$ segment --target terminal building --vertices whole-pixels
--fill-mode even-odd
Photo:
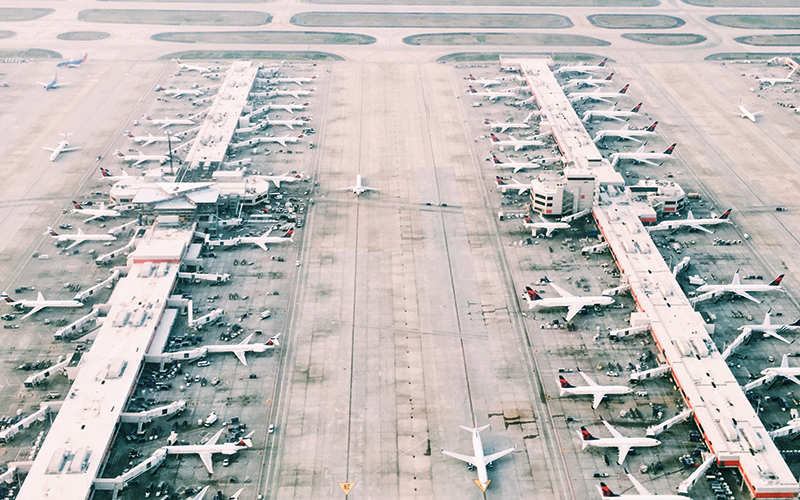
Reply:
[[[737,467],[753,498],[796,498],[800,489],[797,481],[711,338],[701,315],[694,310],[642,223],[642,213],[626,194],[622,177],[601,157],[563,93],[551,70],[552,62],[544,59],[501,59],[502,68],[516,68],[526,79],[545,120],[554,125],[553,134],[564,158],[574,165],[590,169],[596,173],[600,195],[593,212],[597,224],[611,251],[621,272],[623,284],[628,285],[639,311],[649,318],[651,332],[670,369],[672,376],[719,467]],[[685,202],[684,196],[671,185],[646,182],[628,189],[629,195],[643,197],[651,207],[660,206],[665,213]]]

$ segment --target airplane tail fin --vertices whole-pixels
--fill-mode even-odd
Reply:
[[[797,320],[797,321],[787,326],[797,327],[800,327],[800,319]]]
[[[492,142],[499,142],[499,140],[496,136],[496,135],[492,133],[490,136],[492,140]]]
[[[88,58],[88,53],[85,53],[84,57],[80,60],[80,63],[86,62]]]
[[[283,238],[292,239],[294,229],[289,229],[283,236]]]
[[[118,149],[116,150],[115,150],[114,154],[121,158],[125,157],[124,156],[124,154]]]
[[[472,81],[476,80],[475,79],[474,76],[470,73],[468,79]]]
[[[15,301],[6,293],[2,293],[1,295],[0,293],[0,298],[2,298],[5,302],[10,303],[14,303]]]
[[[785,275],[786,274],[781,274],[772,281],[769,285],[770,286],[780,286]]]
[[[611,81],[613,78],[614,74],[613,72],[609,74],[605,79],[607,81]]]
[[[619,495],[613,492],[604,482],[600,482],[600,488],[602,496],[603,497],[618,497]]]
[[[541,296],[534,290],[529,286],[526,286],[525,290],[526,292],[526,297],[529,302],[531,301],[542,300]]]
[[[496,155],[492,154],[492,160],[494,164],[502,164],[503,162],[496,157]]]
[[[607,58],[604,58],[597,66],[604,67],[607,62]]]
[[[72,203],[75,209],[79,210],[83,208],[82,207],[77,201],[73,200]]]
[[[673,152],[677,144],[678,143],[673,143],[670,147],[665,150],[664,153],[665,154],[671,155]]]
[[[595,437],[583,426],[581,426],[580,431],[581,436],[583,444],[582,446],[584,450],[587,446],[587,442],[599,439]]]
[[[574,386],[569,383],[563,376],[559,375],[559,380],[560,386],[562,390],[562,396],[563,394],[563,389],[573,388]]]
[[[134,136],[130,131],[126,131],[125,134],[127,137],[133,139],[134,137]]]
[[[60,235],[54,230],[50,227],[48,227],[46,232],[42,234],[48,234],[51,236],[56,237]]]
[[[732,208],[728,208],[724,213],[719,216],[719,219],[723,220],[727,220],[729,217],[732,211]]]
[[[621,94],[625,94],[629,88],[629,84],[627,84],[621,89],[620,89],[619,93]]]
[[[496,178],[496,182],[497,186],[501,186],[506,184],[505,183],[503,179],[501,177],[497,176]]]
[[[468,91],[470,93],[477,93],[477,92],[472,85],[470,85]]]
[[[655,130],[658,124],[658,121],[656,121],[649,127],[648,127],[647,131],[652,132]]]
[[[111,176],[110,172],[102,167],[100,167],[101,175],[103,177],[107,177]]]
[[[643,103],[639,102],[635,107],[631,109],[631,112],[636,113],[638,113]]]

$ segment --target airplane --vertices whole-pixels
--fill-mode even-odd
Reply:
[[[69,143],[67,139],[67,136],[72,134],[63,133],[59,134],[65,138],[54,148],[43,147],[44,150],[53,151],[50,157],[50,161],[53,162],[56,160],[60,153],[73,151],[81,149],[81,146],[75,147],[68,147]]]
[[[210,474],[213,474],[212,454],[235,455],[238,451],[247,449],[252,447],[251,439],[253,432],[235,442],[227,442],[220,444],[216,444],[220,437],[228,429],[223,427],[203,445],[173,445],[163,447],[167,454],[176,455],[197,454]]]
[[[311,77],[297,77],[295,78],[289,77],[274,78],[266,80],[271,84],[276,83],[294,83],[298,85],[301,85],[305,83],[313,83],[316,79],[318,75],[314,75]]]
[[[194,125],[197,123],[190,119],[170,119],[166,117],[163,119],[153,119],[148,115],[146,114],[142,116],[148,121],[154,125],[160,125],[161,129],[169,127],[173,125]]]
[[[203,500],[207,491],[209,490],[210,486],[205,486],[205,487],[198,492],[198,493],[187,499],[188,500]]]
[[[115,176],[110,173],[110,171],[102,167],[99,167],[101,172],[101,180],[119,180],[130,179],[130,176],[123,170],[125,169],[120,168],[122,175],[119,176]]]
[[[126,135],[135,142],[143,146],[146,146],[154,143],[161,142],[181,142],[182,139],[179,137],[174,135],[168,138],[168,135],[158,136],[154,136],[150,133],[146,136],[135,136],[130,132],[126,130]]]
[[[567,89],[572,87],[581,88],[585,86],[597,87],[606,85],[611,83],[614,73],[610,73],[606,78],[602,79],[598,79],[591,76],[585,79],[573,79],[569,80],[566,84],[562,86],[562,89]]]
[[[780,376],[785,378],[799,385],[800,385],[800,379],[797,378],[800,373],[800,367],[789,367],[788,362],[788,354],[783,354],[781,365],[778,367],[771,367],[764,369],[761,373],[764,377],[768,377],[773,379]]]
[[[139,151],[137,155],[124,155],[120,150],[115,150],[115,155],[119,157],[124,162],[132,163],[135,166],[148,161],[157,161],[161,164],[163,164],[170,159],[168,154],[160,155],[146,155]],[[123,177],[127,177],[127,174],[123,173]],[[105,173],[103,177],[107,177]]]
[[[270,96],[291,96],[298,100],[302,96],[310,96],[313,91],[317,90],[313,88],[307,91],[293,90],[276,90],[269,93]]]
[[[559,221],[553,222],[547,220],[540,214],[539,216],[542,221],[534,222],[527,215],[524,220],[523,227],[532,229],[532,236],[536,236],[539,229],[545,229],[546,231],[545,237],[550,237],[555,230],[562,229],[568,229],[571,227],[568,223]]]
[[[476,84],[483,85],[484,88],[492,86],[501,84],[502,82],[496,79],[477,79],[471,74],[469,74],[468,80],[472,83]]]
[[[636,152],[619,152],[611,154],[612,161],[610,166],[614,167],[622,160],[630,159],[637,163],[643,163],[655,166],[660,166],[660,164],[650,160],[667,160],[673,158],[672,154],[677,144],[675,142],[662,153],[652,152],[645,152],[644,149],[647,143],[643,143]]]
[[[662,443],[654,438],[642,437],[625,437],[601,416],[600,419],[612,435],[612,438],[595,438],[583,425],[578,433],[582,440],[582,450],[588,447],[611,448],[618,448],[618,465],[622,465],[627,455],[631,448],[648,447],[658,446]]]
[[[86,223],[96,219],[101,219],[105,217],[118,217],[122,214],[116,210],[106,208],[105,203],[101,202],[100,208],[84,208],[77,202],[73,200],[72,202],[74,207],[71,212],[73,213],[90,215],[93,216],[83,221]]]
[[[259,247],[265,251],[268,251],[266,244],[275,244],[289,242],[293,242],[293,233],[294,229],[290,229],[280,236],[269,236],[272,230],[267,231],[261,235],[253,237],[245,236],[238,238],[240,243],[251,243]]]
[[[493,101],[501,98],[508,97],[516,97],[516,94],[508,91],[498,92],[487,90],[488,91],[478,92],[471,84],[466,92],[471,94],[474,96],[482,96],[488,99]]]
[[[199,89],[165,89],[159,86],[156,90],[160,89],[166,95],[178,98],[184,95],[192,95],[196,97],[204,95],[203,91]]]
[[[259,139],[261,143],[279,143],[284,147],[288,147],[286,143],[296,143],[305,136],[302,134],[296,137],[289,136],[273,137],[262,137]]]
[[[756,74],[755,79],[773,86],[777,83],[793,83],[792,77],[795,72],[798,68],[795,66],[785,78],[760,77]]]
[[[338,189],[336,190],[343,191],[348,190],[352,192],[357,196],[359,196],[364,193],[368,191],[380,191],[380,188],[374,188],[363,185],[362,181],[362,177],[359,173],[356,177],[356,185]]]
[[[212,72],[212,69],[206,67],[191,65],[184,63],[178,58],[174,61],[180,66],[181,70],[192,71],[197,71],[201,73],[205,73]]]
[[[534,112],[531,112],[521,123],[501,122],[491,122],[487,119],[484,120],[484,124],[488,127],[495,130],[500,129],[498,130],[502,133],[511,128],[527,129],[531,128],[528,122],[533,115],[534,117]]]
[[[612,103],[612,100],[625,95],[629,88],[629,84],[627,84],[617,92],[604,92],[599,88],[598,88],[591,92],[573,92],[568,95],[569,102],[577,102],[585,100],[591,100],[600,101],[608,103]]]
[[[600,491],[603,498],[610,497],[618,498],[622,500],[632,499],[643,500],[691,500],[691,498],[682,495],[662,494],[654,494],[649,491],[637,480],[631,475],[627,469],[624,469],[625,473],[638,492],[638,495],[632,495],[626,494],[620,495],[613,492],[604,482],[600,482]]]
[[[513,169],[513,173],[516,173],[522,170],[541,168],[545,163],[533,162],[505,162],[498,159],[496,155],[492,154],[492,161],[496,168],[509,168]]]
[[[303,104],[290,104],[286,105],[278,104],[273,104],[271,103],[267,104],[267,111],[276,110],[283,110],[287,111],[292,114],[294,114],[294,111],[299,111],[304,109],[310,105],[310,102],[306,102]]]
[[[738,330],[744,330],[746,329],[752,332],[756,332],[763,333],[764,337],[773,337],[786,343],[787,344],[792,344],[794,340],[790,341],[779,334],[782,333],[800,330],[800,319],[791,324],[771,324],[771,309],[766,312],[764,322],[761,324],[753,324],[740,326]]]
[[[213,345],[205,346],[206,352],[215,353],[231,352],[241,361],[244,366],[247,366],[246,353],[249,352],[263,353],[269,349],[273,349],[280,345],[278,341],[280,333],[266,341],[268,342],[251,344],[249,342],[256,333],[252,333],[239,344],[233,345]]]
[[[638,137],[647,137],[656,135],[654,131],[658,124],[658,121],[655,122],[645,129],[638,130],[630,129],[629,125],[626,124],[622,129],[616,130],[604,130],[598,131],[593,141],[597,143],[607,138],[613,138],[621,140],[632,140],[636,142],[643,142]]]
[[[83,58],[74,60],[66,61],[61,62],[57,64],[57,67],[68,67],[73,68],[78,67],[88,59],[88,53],[86,53]]]
[[[0,294],[0,299],[2,299],[16,309],[21,310],[25,308],[33,308],[28,312],[20,319],[24,319],[47,307],[64,308],[81,307],[85,304],[76,300],[45,300],[42,293],[38,291],[38,296],[36,300],[27,300],[25,299],[16,301],[10,297],[7,293]]]
[[[491,467],[493,462],[515,451],[516,447],[509,448],[485,457],[480,436],[480,432],[491,426],[488,424],[478,428],[476,422],[473,428],[463,426],[459,426],[472,434],[473,451],[475,455],[469,456],[443,450],[442,453],[453,458],[466,462],[470,468],[475,467],[478,473],[478,479],[475,480],[476,485],[485,493],[492,480],[488,479],[487,466]]]
[[[582,371],[578,368],[578,372],[584,379],[589,386],[576,387],[572,385],[561,375],[559,375],[560,393],[561,398],[567,395],[593,395],[593,404],[592,408],[596,410],[606,395],[611,394],[628,394],[632,392],[631,388],[627,386],[602,386],[598,384]]]
[[[738,107],[739,111],[741,114],[741,118],[746,118],[755,123],[756,121],[756,116],[763,113],[763,111],[753,112],[748,111],[745,107],[742,101],[740,99],[740,103]]]
[[[87,241],[115,241],[117,237],[107,234],[84,234],[80,228],[77,234],[59,234],[51,228],[49,228],[44,234],[48,234],[53,238],[57,239],[58,242],[62,242],[73,241],[70,245],[65,248],[65,250],[69,250]]]
[[[575,296],[571,294],[552,283],[548,283],[561,296],[556,298],[543,298],[534,290],[529,286],[526,287],[524,296],[528,304],[528,309],[541,308],[569,308],[565,319],[569,323],[585,306],[600,305],[609,305],[614,303],[614,298],[607,296]]]
[[[293,130],[295,125],[299,126],[306,125],[307,119],[291,120],[274,120],[266,119],[264,123],[269,126],[277,126],[282,125],[287,127]]]
[[[592,73],[600,71],[604,71],[606,69],[605,65],[607,62],[607,58],[604,58],[601,62],[596,65],[588,65],[566,66],[562,66],[555,70],[554,74],[563,74],[572,72],[585,74]]]
[[[740,284],[739,271],[737,270],[732,280],[731,284],[725,285],[701,285],[696,291],[697,295],[708,292],[711,292],[717,295],[724,293],[731,293],[750,300],[756,303],[761,302],[749,294],[749,292],[775,292],[773,291],[785,292],[781,285],[784,274],[780,275],[768,284]]]
[[[642,104],[643,103],[639,103],[629,111],[617,110],[615,104],[606,110],[587,110],[582,120],[585,124],[594,118],[611,119],[609,120],[626,121],[622,119],[637,116]]]
[[[703,231],[709,233],[714,232],[704,227],[707,225],[716,225],[726,223],[733,223],[729,218],[732,208],[727,210],[717,218],[707,218],[695,219],[691,211],[688,212],[687,219],[670,221],[663,221],[656,225],[647,227],[648,232],[667,230],[676,230],[682,227],[688,227],[691,229]]]
[[[543,141],[532,139],[527,139],[523,140],[517,139],[510,135],[508,140],[500,140],[495,134],[491,133],[490,136],[494,146],[513,146],[516,151],[530,147],[538,147],[546,145]],[[541,134],[534,137],[540,137],[545,134]]]
[[[502,177],[496,176],[496,181],[497,189],[504,194],[510,189],[514,190],[515,188],[518,192],[517,195],[522,195],[526,192],[529,191],[531,186],[529,182],[528,184],[521,183],[512,178],[509,179],[513,182],[511,184],[507,183]]]
[[[291,183],[296,182],[302,179],[302,174],[291,174],[287,172],[286,174],[282,175],[276,175],[260,176],[261,178],[274,183],[276,188],[280,189],[280,183],[283,182]]]
[[[36,83],[43,86],[46,91],[59,88],[63,86],[69,85],[69,83],[58,83],[57,78],[58,80],[57,73],[52,80],[49,83],[37,82]]]

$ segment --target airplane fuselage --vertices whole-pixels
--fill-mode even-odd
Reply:
[[[568,308],[577,305],[587,306],[598,305],[610,305],[614,303],[614,298],[607,296],[582,296],[578,297],[562,297],[542,298],[538,300],[529,300],[529,309],[540,308],[559,308],[564,307]]]

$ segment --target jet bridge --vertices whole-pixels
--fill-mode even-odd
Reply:
[[[640,371],[632,372],[629,378],[629,382],[640,382],[643,380],[660,376],[664,375],[670,372],[670,365],[661,365],[661,366],[644,371]]]
[[[64,369],[72,361],[72,356],[70,355],[56,364],[48,368],[30,376],[24,381],[24,386],[29,388],[37,386],[43,382],[46,379]]]
[[[180,400],[167,405],[161,406],[140,412],[124,412],[120,414],[120,421],[124,423],[136,423],[138,427],[138,431],[141,432],[144,424],[151,422],[155,418],[171,416],[176,414],[185,410],[186,406],[186,400]]]
[[[80,292],[73,297],[73,299],[78,301],[83,302],[90,297],[95,293],[112,284],[119,278],[120,274],[119,269],[114,269],[110,277],[104,280],[90,288],[82,292]]]
[[[35,421],[44,421],[45,417],[48,413],[57,413],[60,409],[62,405],[62,402],[50,402],[46,403],[42,403],[39,410],[24,418],[10,427],[0,432],[0,443],[6,443],[12,440],[14,436],[23,430],[29,428]]]
[[[146,472],[154,470],[162,464],[167,458],[166,448],[163,447],[158,449],[148,458],[121,475],[114,478],[98,478],[94,479],[93,484],[96,490],[114,491],[115,493],[122,490],[132,481]]]
[[[661,423],[647,428],[646,436],[651,437],[655,437],[673,426],[683,422],[692,416],[693,412],[691,409],[687,409],[677,415]]]
[[[81,337],[83,332],[83,327],[87,324],[95,320],[99,317],[100,311],[100,307],[94,307],[90,313],[82,317],[70,324],[58,330],[57,331],[54,336],[55,340],[69,341]]]
[[[678,494],[688,494],[691,489],[716,460],[716,456],[714,454],[710,454],[703,462],[687,479],[681,482],[678,488]]]
[[[782,437],[800,432],[800,419],[796,418],[788,422],[786,426],[780,428],[769,432],[770,437],[774,439],[780,437]]]
[[[742,332],[730,345],[726,347],[722,354],[723,359],[727,359],[732,354],[733,350],[746,341],[748,337],[752,334],[752,330],[749,328],[745,328]]]

